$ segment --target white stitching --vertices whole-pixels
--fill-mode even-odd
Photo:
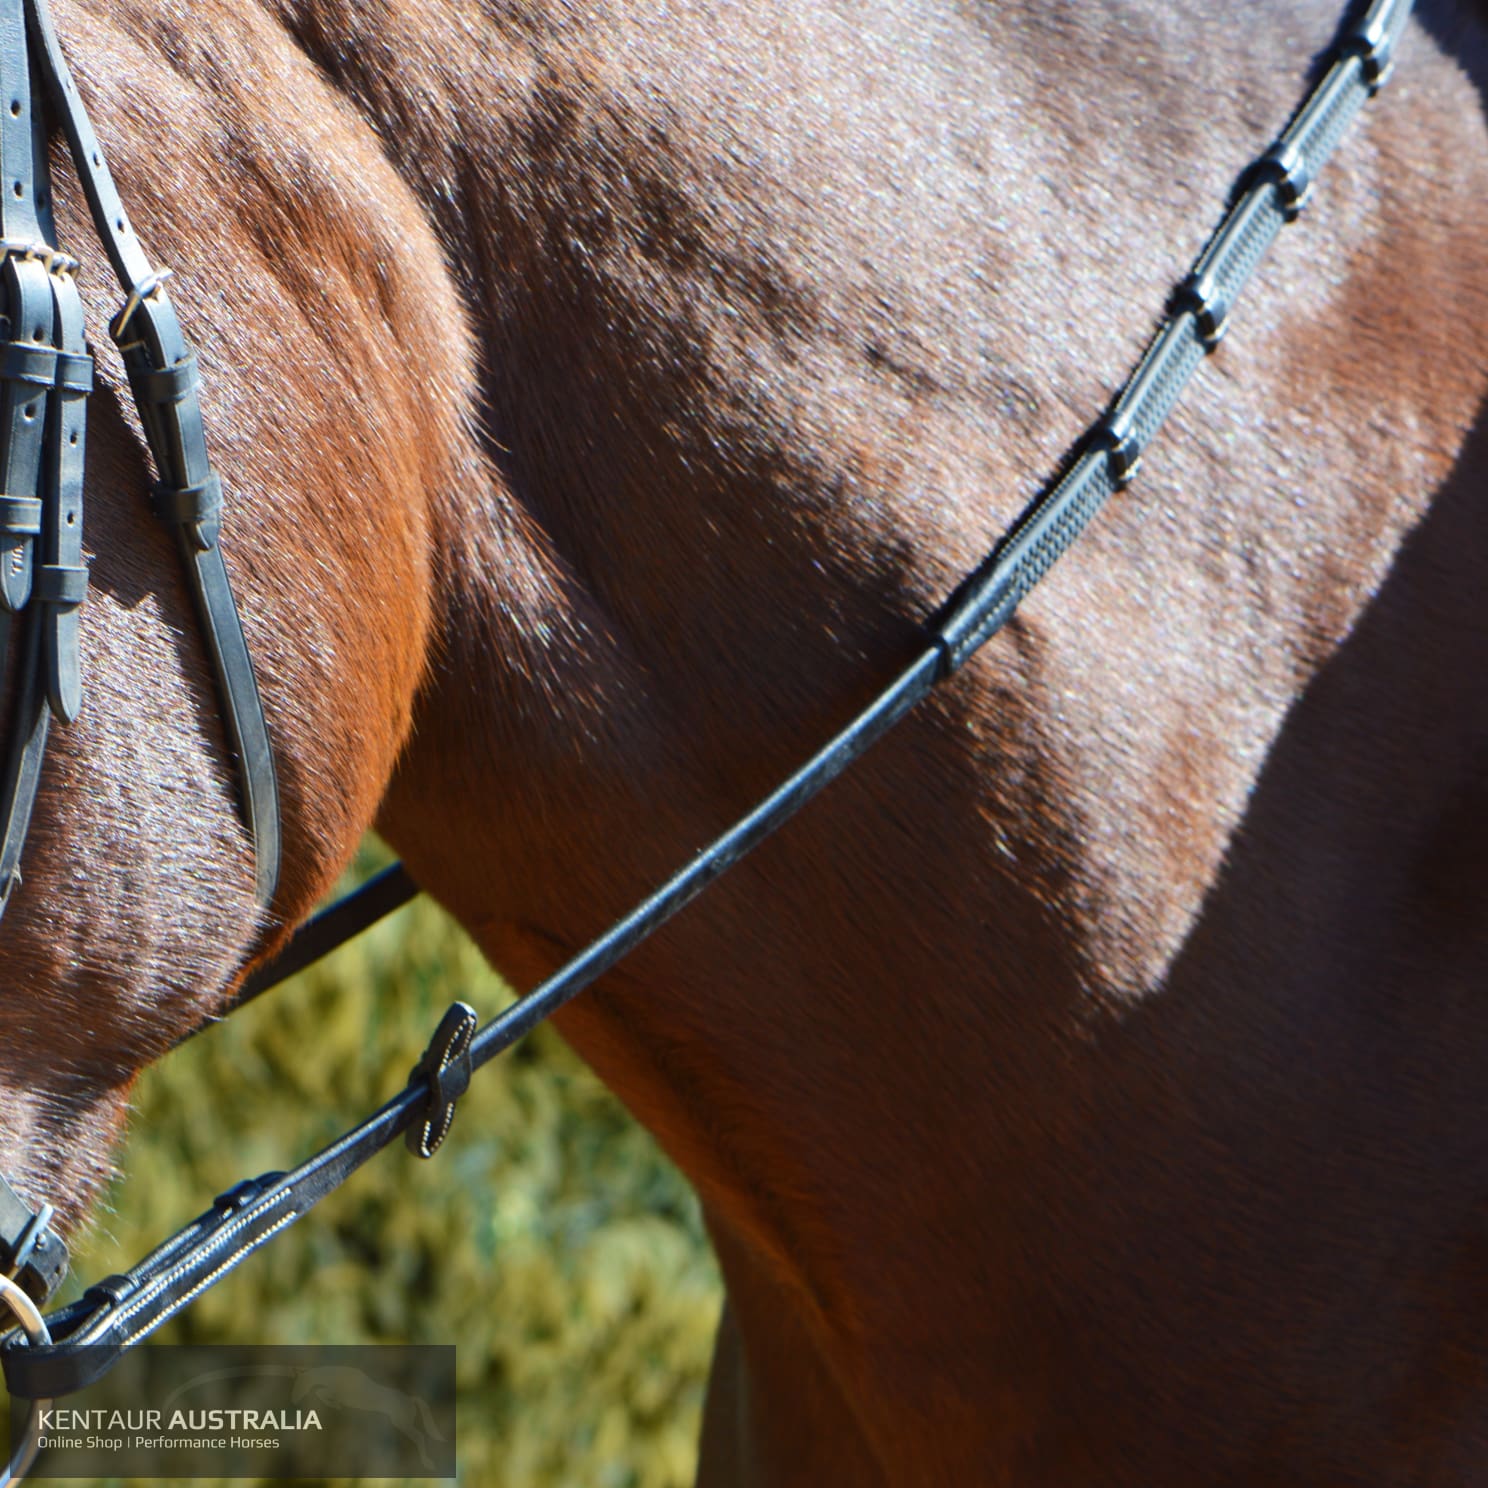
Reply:
[[[189,1257],[149,1283],[129,1305],[103,1320],[103,1327],[110,1328],[125,1322],[154,1300],[162,1291],[167,1289],[184,1273],[191,1269],[195,1258]],[[280,1190],[257,1207],[246,1211],[239,1219],[217,1233],[210,1242],[209,1249],[214,1251],[279,1203],[290,1196],[288,1190]],[[264,1239],[297,1217],[299,1211],[293,1208],[290,1213],[240,1254],[247,1255]],[[174,1305],[162,1318],[170,1316],[176,1309]],[[80,1337],[79,1344],[91,1340]]]
[[[214,1283],[222,1275],[234,1268],[282,1229],[295,1220],[299,1214],[299,1210],[291,1210],[249,1245],[230,1256],[206,1275],[189,1291],[173,1301],[168,1308],[137,1332],[130,1332],[120,1338],[120,1347],[128,1347],[146,1336]],[[120,1313],[115,1319],[115,1324],[128,1321],[150,1298],[142,1296],[133,1306]]]

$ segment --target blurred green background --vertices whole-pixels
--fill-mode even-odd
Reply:
[[[461,1483],[504,1488],[675,1488],[692,1484],[702,1393],[722,1294],[693,1193],[652,1142],[555,1034],[545,1028],[476,1077],[440,1154],[421,1163],[398,1144],[155,1336],[166,1342],[456,1343],[458,1350],[458,1458]],[[361,939],[172,1054],[142,1077],[117,1183],[90,1234],[74,1248],[74,1273],[88,1282],[125,1268],[238,1179],[299,1162],[399,1089],[445,1007],[462,998],[487,1018],[513,996],[459,929],[431,903],[419,900]],[[390,860],[370,841],[348,883]]]

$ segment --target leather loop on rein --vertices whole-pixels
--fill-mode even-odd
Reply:
[[[59,354],[53,347],[10,341],[0,346],[0,380],[28,383],[40,387],[50,387],[56,378],[55,365]]]
[[[40,535],[41,530],[42,506],[38,497],[0,496],[0,532],[22,536]]]
[[[914,660],[866,709],[752,811],[548,980],[475,1032],[475,1012],[461,1003],[446,1013],[405,1088],[355,1128],[287,1174],[272,1173],[238,1186],[127,1273],[104,1283],[52,1317],[52,1345],[8,1346],[0,1354],[11,1393],[30,1398],[67,1393],[100,1376],[120,1354],[285,1228],[404,1131],[422,1156],[438,1148],[472,1074],[608,970],[825,787],[996,633],[1109,497],[1136,474],[1138,463],[1195,369],[1217,343],[1238,294],[1284,223],[1294,216],[1319,168],[1364,100],[1377,91],[1411,9],[1410,0],[1372,0],[1361,19],[1345,32],[1327,72],[1264,160],[1272,163],[1244,174],[1234,203],[1170,305],[1168,317],[1125,387],[1075,450],[1064,475],[1029,506],[980,567],[959,588]],[[405,901],[411,882],[400,867],[389,872],[364,902],[389,909]],[[341,925],[369,917],[337,907],[316,923]],[[331,948],[330,937],[315,933],[307,941],[305,957]],[[271,973],[252,988],[260,992],[275,979]],[[142,299],[137,312],[148,314],[152,299]]]
[[[88,571],[85,566],[53,565],[43,565],[38,571],[35,589],[36,597],[46,603],[61,605],[79,605],[85,600],[88,584]]]
[[[205,551],[215,543],[219,531],[223,505],[221,481],[212,474],[201,485],[183,488],[173,488],[161,483],[154,484],[150,494],[152,510],[161,522],[188,530],[199,550]]]
[[[184,360],[164,368],[143,373],[138,381],[138,393],[149,404],[178,403],[196,389],[200,381],[195,351],[190,351]]]

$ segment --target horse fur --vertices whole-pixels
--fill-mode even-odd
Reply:
[[[542,977],[780,779],[910,658],[929,619],[1120,386],[1243,166],[1278,133],[1339,22],[1334,0],[1257,0],[1244,8],[1134,0],[789,5],[363,0],[57,0],[58,23],[123,190],[202,354],[212,450],[231,498],[226,545],[281,765],[287,851],[281,897],[261,924],[201,643],[162,535],[140,519],[141,445],[110,357],[91,427],[88,709],[56,742],[0,972],[0,1168],[78,1215],[102,1173],[131,1075],[210,1007],[323,894],[372,820],[519,985]],[[1482,577],[1488,571],[1485,25],[1479,6],[1427,0],[1403,41],[1397,77],[1346,137],[1301,225],[1285,233],[1141,473],[986,651],[805,814],[562,1017],[563,1030],[684,1167],[702,1196],[730,1292],[703,1436],[702,1484],[1428,1484],[1470,1481],[1488,1459],[1488,1157],[1481,1142],[1488,792]],[[60,158],[64,241],[105,278]]]

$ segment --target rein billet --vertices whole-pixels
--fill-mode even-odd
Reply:
[[[1063,474],[1030,504],[927,628],[919,655],[868,707],[760,804],[558,972],[484,1026],[463,1002],[448,1009],[403,1090],[346,1134],[289,1172],[270,1172],[236,1186],[125,1274],[108,1278],[44,1320],[38,1310],[65,1273],[66,1253],[42,1210],[32,1211],[0,1178],[0,1266],[16,1273],[0,1295],[23,1323],[0,1343],[0,1359],[11,1394],[37,1402],[78,1390],[103,1376],[126,1351],[306,1212],[400,1134],[421,1157],[438,1150],[472,1074],[599,977],[806,803],[994,635],[1110,497],[1125,487],[1195,369],[1224,336],[1232,306],[1280,229],[1302,211],[1319,169],[1361,106],[1386,81],[1411,0],[1374,0],[1340,32],[1317,83],[1271,148],[1241,174],[1219,227],[1170,299],[1163,321],[1130,379],[1069,455]],[[125,364],[160,478],[153,497],[156,510],[176,531],[213,661],[240,769],[243,813],[255,840],[259,896],[266,904],[277,872],[279,826],[267,732],[220,550],[221,487],[206,461],[194,367],[161,284],[132,236],[41,0],[4,0],[0,13],[0,67],[39,74],[69,143],[104,246],[126,291],[126,322]],[[307,924],[275,962],[246,981],[233,1006],[242,1004],[407,901],[418,887],[399,865]],[[23,700],[41,720],[13,749],[0,800],[4,812],[14,775],[33,800],[41,755],[28,742],[51,710],[62,718],[70,699],[45,696],[39,675],[52,651],[34,638],[61,629],[49,614],[81,603],[81,584],[74,577],[41,586],[25,655],[43,659],[21,667]],[[71,316],[66,258],[49,245],[50,214],[41,213],[28,238],[3,217],[6,275],[24,277],[62,303]],[[21,504],[0,507],[0,542],[43,541],[43,564],[81,569],[81,547],[70,564],[47,556],[46,491],[31,496],[11,491]],[[77,337],[54,339],[50,395],[80,421],[85,394]],[[23,121],[35,182],[45,182],[45,140],[37,111]],[[9,890],[11,819],[0,834],[0,908]],[[23,1441],[0,1485],[20,1476],[35,1446]],[[21,608],[0,595],[0,646]],[[37,457],[37,478],[58,484],[59,459]],[[81,457],[63,472],[80,507]],[[10,345],[0,347],[0,383],[15,375]],[[11,147],[0,110],[0,147]]]

